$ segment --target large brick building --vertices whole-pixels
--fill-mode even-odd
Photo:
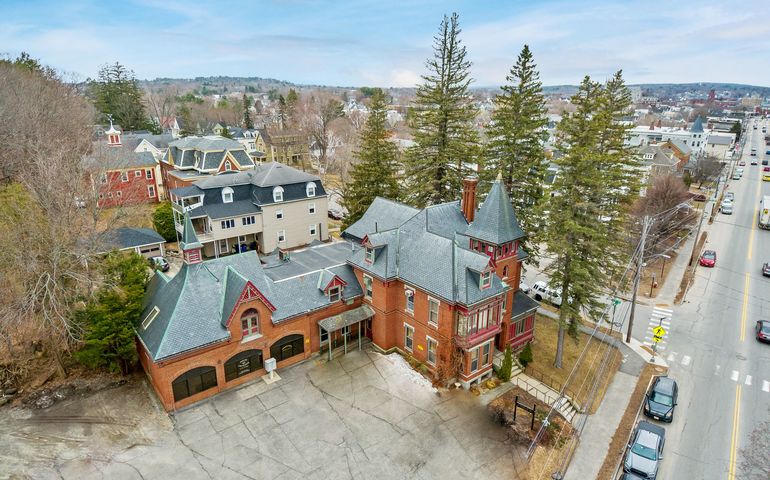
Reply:
[[[137,330],[140,359],[165,408],[173,410],[264,374],[264,359],[276,358],[278,370],[319,352],[330,357],[338,348],[343,352],[369,341],[383,351],[398,350],[419,360],[440,380],[456,379],[467,386],[491,375],[493,354],[509,345],[519,347],[532,338],[536,302],[519,291],[521,261],[525,256],[518,244],[523,235],[505,192],[498,179],[481,207],[476,209],[476,179],[467,179],[462,200],[417,210],[385,199],[376,199],[362,218],[343,233],[348,241],[322,245],[299,251],[259,258],[254,251],[204,261],[189,215],[185,217],[181,246],[185,263],[173,279],[156,272],[148,288],[143,316]]]

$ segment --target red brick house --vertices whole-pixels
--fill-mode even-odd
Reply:
[[[532,338],[536,302],[519,291],[521,261],[527,256],[518,246],[523,235],[509,200],[498,179],[478,210],[475,195],[477,179],[466,179],[462,202],[451,202],[418,210],[378,197],[362,218],[343,233],[348,241],[322,245],[303,250],[260,257],[253,251],[203,261],[200,243],[187,214],[180,244],[185,263],[174,278],[156,271],[148,287],[142,319],[136,327],[140,360],[165,408],[171,411],[265,374],[264,359],[276,358],[278,370],[318,353],[331,356],[370,341],[383,352],[397,350],[414,357],[442,380],[456,379],[467,386],[491,375],[494,354],[508,345],[518,348]]]

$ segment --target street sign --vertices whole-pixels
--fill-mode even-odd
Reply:
[[[614,298],[612,302],[614,306],[615,305],[616,306],[621,304],[621,300],[617,298]]]
[[[660,337],[662,338],[666,333],[665,329],[664,329],[660,326],[653,328],[653,333],[655,337]]]

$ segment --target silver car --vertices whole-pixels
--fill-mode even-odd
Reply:
[[[660,462],[663,458],[662,454],[665,441],[665,431],[663,428],[646,421],[640,421],[632,435],[631,440],[628,445],[628,450],[624,459],[623,468],[623,472],[633,473],[647,479],[655,479],[659,468]]]
[[[720,210],[722,214],[731,215],[733,212],[733,203],[727,200],[723,200],[720,206]]]

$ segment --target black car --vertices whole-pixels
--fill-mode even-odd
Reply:
[[[623,471],[627,473],[632,473],[646,479],[655,479],[658,471],[660,462],[663,458],[662,454],[665,441],[665,430],[661,427],[645,421],[640,421],[637,426],[631,437],[623,464]]]
[[[673,419],[674,409],[677,403],[678,389],[677,383],[672,379],[666,376],[660,376],[655,378],[651,387],[646,395],[644,407],[644,414],[648,417],[670,423]]]
[[[770,277],[770,262],[767,262],[762,265],[762,272],[763,276]]]
[[[767,164],[768,166],[768,160],[766,159],[764,160],[762,160],[762,165],[766,166]]]
[[[756,339],[761,342],[770,343],[770,321],[766,320],[759,320],[756,324],[755,331],[756,329]]]

